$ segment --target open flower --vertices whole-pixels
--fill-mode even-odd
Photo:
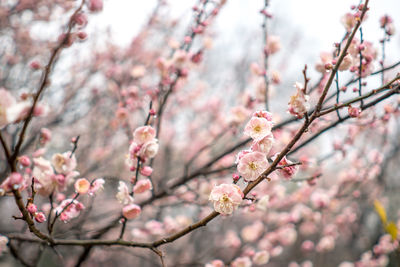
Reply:
[[[156,132],[154,128],[150,126],[143,126],[136,129],[133,134],[134,139],[133,141],[139,145],[152,141],[155,138]]]
[[[227,215],[231,214],[237,208],[241,202],[244,195],[241,190],[237,185],[233,184],[223,184],[214,187],[208,199],[213,202],[215,211],[216,211],[223,215]]]
[[[272,124],[271,122],[264,118],[256,117],[252,117],[245,127],[244,134],[251,137],[253,139],[257,141],[262,139],[267,136],[271,134]]]
[[[69,151],[62,154],[58,153],[53,155],[52,158],[52,164],[55,170],[59,173],[63,174],[67,174],[74,170],[76,168],[77,164],[76,159],[74,155],[73,154],[71,158],[71,152]]]
[[[90,187],[90,182],[85,178],[81,178],[77,180],[76,181],[74,185],[75,189],[75,191],[80,194],[85,194],[89,191]]]
[[[270,151],[274,142],[274,138],[272,134],[271,134],[258,141],[253,141],[251,148],[252,151],[257,151],[266,154],[268,154]]]
[[[257,179],[266,169],[268,165],[268,162],[266,158],[265,154],[264,154],[260,152],[252,152],[247,154],[245,154],[239,161],[239,165],[238,163],[237,169],[241,176],[247,181],[253,181]]]
[[[132,203],[134,201],[133,197],[129,194],[129,190],[127,186],[124,182],[120,181],[119,183],[118,192],[116,195],[116,197],[120,203],[124,204],[125,205]]]
[[[158,151],[159,147],[158,141],[157,139],[153,139],[143,144],[140,149],[139,153],[140,157],[145,158],[154,158],[156,155]]]
[[[310,106],[308,102],[309,98],[309,96],[304,94],[303,88],[301,84],[297,82],[296,81],[295,87],[297,88],[297,92],[295,95],[291,96],[289,103],[288,112],[293,115],[300,119],[303,118],[304,114],[310,109]]]

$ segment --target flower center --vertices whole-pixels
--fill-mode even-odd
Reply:
[[[261,132],[261,126],[259,125],[256,126],[252,129],[256,132]]]
[[[220,199],[220,201],[226,203],[230,201],[230,200],[227,194],[223,194]]]
[[[250,162],[249,165],[250,169],[255,170],[257,169],[257,165],[253,162]]]

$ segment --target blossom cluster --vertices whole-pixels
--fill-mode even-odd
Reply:
[[[274,140],[272,133],[272,128],[273,124],[272,119],[272,115],[266,111],[259,111],[254,113],[252,117],[245,127],[244,134],[252,138],[253,142],[250,150],[241,151],[238,155],[236,164],[238,164],[237,169],[240,175],[247,181],[254,181],[265,171],[268,165],[267,157],[272,147]]]
[[[131,171],[137,174],[132,180],[133,188],[131,192],[129,190],[125,182],[121,181],[119,183],[118,192],[116,197],[120,203],[124,205],[122,212],[125,218],[129,219],[133,219],[139,216],[141,212],[141,207],[135,204],[133,194],[141,194],[147,192],[152,189],[152,182],[147,178],[139,180],[139,173],[144,176],[147,177],[151,176],[153,169],[149,166],[144,165],[148,159],[154,158],[158,152],[159,147],[158,140],[156,137],[156,131],[152,126],[146,125],[136,128],[133,134],[133,140],[129,148],[129,154],[127,158],[126,163]]]

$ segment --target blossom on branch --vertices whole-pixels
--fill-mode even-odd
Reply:
[[[213,188],[209,197],[209,200],[213,202],[215,211],[216,211],[223,215],[228,215],[232,214],[235,209],[239,206],[244,196],[241,190],[237,185],[233,184],[222,184]]]
[[[293,115],[300,119],[304,117],[305,113],[309,111],[310,107],[309,100],[309,96],[304,93],[304,89],[302,85],[296,81],[295,86],[297,89],[297,91],[295,95],[291,96],[289,103],[288,112]]]
[[[243,178],[247,181],[253,181],[257,179],[266,169],[268,166],[268,162],[265,154],[255,151],[257,152],[252,152],[244,155],[239,161],[237,168],[238,171]]]

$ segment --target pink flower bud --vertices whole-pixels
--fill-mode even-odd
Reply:
[[[187,44],[191,42],[192,40],[193,39],[189,36],[185,36],[184,40],[185,44]]]
[[[30,67],[35,70],[41,69],[40,68],[41,66],[39,62],[37,61],[33,61],[30,63]]]
[[[10,185],[12,186],[16,185],[20,185],[22,184],[24,180],[22,175],[20,173],[14,172],[12,173],[11,173],[9,177]]]
[[[141,207],[135,204],[130,204],[123,207],[123,208],[122,212],[124,217],[127,219],[134,219],[136,218],[140,215],[141,211]]]
[[[90,0],[89,3],[89,10],[93,12],[97,12],[102,10],[103,8],[103,1],[101,0]]]
[[[156,111],[152,108],[151,110],[150,108],[149,114],[152,116],[156,115]]]
[[[31,165],[31,161],[30,161],[29,157],[24,155],[24,156],[19,157],[18,160],[21,165],[25,167],[27,167]]]
[[[307,240],[303,242],[301,246],[301,249],[306,252],[309,252],[313,250],[314,248],[314,243],[312,241],[308,240]]]
[[[61,212],[60,219],[61,221],[65,221],[64,222],[69,220],[70,219],[68,215],[64,212],[62,214]]]
[[[133,190],[135,194],[138,194],[143,193],[151,189],[152,189],[152,185],[149,179],[145,179],[137,182]]]
[[[44,213],[43,212],[39,212],[35,214],[35,219],[38,223],[42,223],[46,221],[46,217]]]
[[[85,32],[81,31],[77,33],[77,37],[81,40],[85,40],[87,37],[87,33]]]
[[[35,204],[31,203],[29,203],[27,207],[28,212],[32,214],[35,214],[37,211],[37,206]]]
[[[77,180],[76,181],[74,185],[75,189],[75,191],[80,194],[85,194],[89,191],[90,187],[90,183],[86,178],[82,178]]]
[[[85,26],[88,22],[86,14],[83,13],[79,13],[75,15],[74,18],[75,23],[80,26]]]
[[[361,109],[359,108],[349,106],[348,108],[348,112],[350,117],[359,117],[361,113]]]
[[[153,169],[151,167],[147,166],[143,167],[140,171],[140,172],[142,175],[147,177],[151,175],[153,171]]]

